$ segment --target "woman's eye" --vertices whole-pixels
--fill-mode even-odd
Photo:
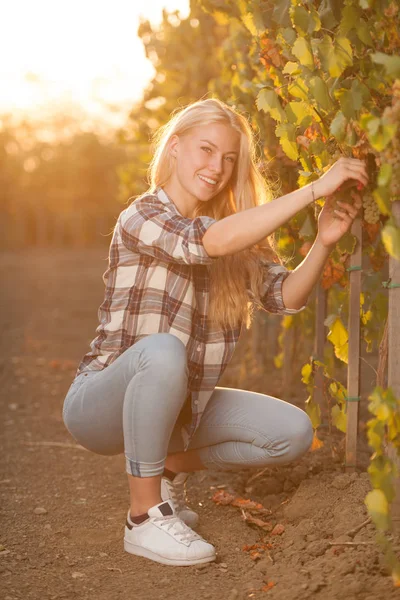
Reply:
[[[201,147],[201,149],[207,152],[211,152],[211,149],[208,147]]]
[[[231,162],[231,163],[235,163],[235,159],[232,157],[227,157],[227,160]]]

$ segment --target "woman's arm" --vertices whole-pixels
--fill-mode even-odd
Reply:
[[[325,196],[330,196],[347,180],[351,179],[359,181],[363,185],[367,185],[368,179],[365,162],[357,159],[347,158],[342,157],[318,180],[281,197],[273,200],[267,204],[242,211],[219,220],[210,226],[202,239],[207,254],[213,257],[233,254],[260,242],[289,220],[302,209],[313,202],[313,195],[311,187],[313,186],[315,199]]]
[[[283,283],[282,288],[282,295],[285,306],[290,309],[299,309],[305,305],[310,294],[314,286],[321,276],[325,263],[334,247],[324,247],[317,236],[313,245],[304,260],[293,270]]]
[[[221,256],[233,254],[260,242],[289,220],[302,209],[314,201],[311,187],[312,183],[301,188],[283,196],[275,199],[266,204],[235,213],[216,222],[206,232],[202,240],[204,246],[209,256]],[[313,182],[315,199],[319,198],[317,182]]]

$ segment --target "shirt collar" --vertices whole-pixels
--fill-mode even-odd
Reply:
[[[180,216],[182,217],[183,216],[179,211],[176,206],[168,195],[165,191],[161,186],[158,186],[155,192],[159,200],[170,209]]]

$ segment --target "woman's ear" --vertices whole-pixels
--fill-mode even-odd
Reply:
[[[170,156],[174,157],[174,159],[177,155],[177,148],[179,141],[179,139],[177,135],[173,135],[170,140],[169,149]]]

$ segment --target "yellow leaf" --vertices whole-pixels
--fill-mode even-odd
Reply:
[[[386,531],[389,527],[389,505],[386,497],[382,490],[378,489],[374,489],[368,493],[364,501],[373,520],[377,528]]]
[[[311,394],[305,402],[306,412],[310,419],[314,430],[321,424],[321,412],[319,404],[313,401]]]
[[[348,333],[341,320],[339,317],[336,317],[332,324],[329,332],[327,338],[334,346],[335,355],[341,360],[347,364],[348,362]]]
[[[301,372],[302,378],[302,382],[307,385],[310,381],[310,378],[312,374],[312,366],[310,363],[306,363],[302,368]]]
[[[331,413],[332,417],[332,421],[335,427],[344,433],[346,433],[347,425],[347,416],[344,412],[338,405],[336,405],[332,407]]]
[[[377,409],[375,414],[376,414],[377,419],[381,421],[388,421],[391,415],[391,412],[389,408],[386,404],[381,404]]]

